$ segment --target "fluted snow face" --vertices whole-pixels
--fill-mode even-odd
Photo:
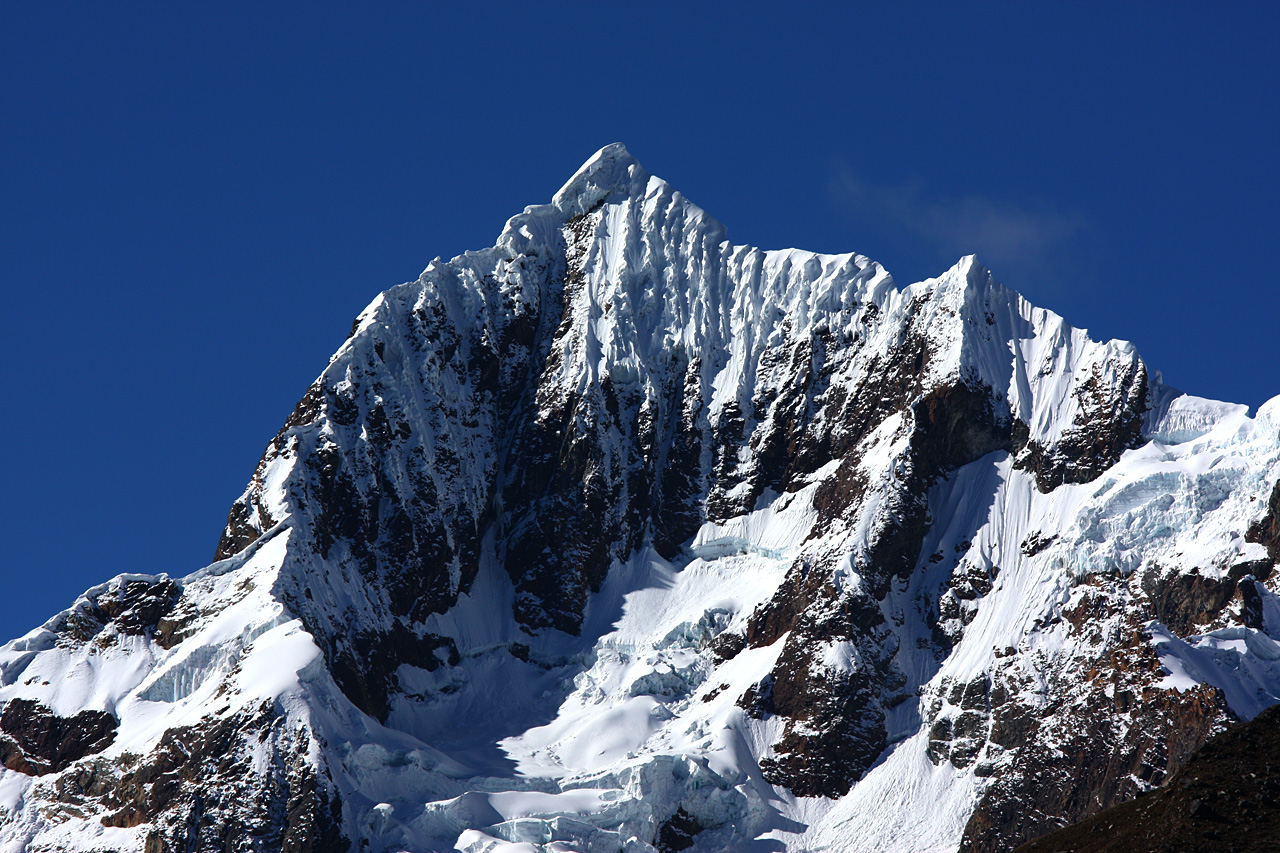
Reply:
[[[0,839],[76,850],[214,843],[384,850],[615,849],[741,849],[748,841],[847,850],[1002,849],[1040,830],[1021,815],[1072,819],[1061,785],[1095,770],[1097,802],[1132,797],[1234,714],[1248,717],[1280,695],[1280,603],[1263,582],[1276,558],[1280,437],[1274,401],[1251,419],[1243,408],[1178,395],[1124,341],[1100,343],[998,284],[973,258],[902,290],[869,258],[734,246],[716,221],[614,145],[601,150],[553,198],[510,219],[493,248],[431,263],[419,279],[378,295],[272,443],[230,516],[215,564],[180,581],[139,574],[90,591],[74,608],[0,652],[0,700],[39,702],[43,729],[5,712]],[[1031,767],[1051,768],[1037,789]]]

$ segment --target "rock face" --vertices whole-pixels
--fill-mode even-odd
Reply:
[[[0,737],[0,758],[7,768],[32,776],[61,770],[87,755],[96,753],[109,746],[114,738],[117,722],[109,713],[85,709],[68,718],[57,716],[48,708],[34,701],[16,698],[7,703],[0,719],[0,728],[6,737]]]
[[[553,198],[510,219],[494,247],[430,265],[419,279],[378,295],[270,444],[229,516],[213,564],[183,579],[131,574],[89,591],[69,610],[0,651],[0,840],[46,849],[247,850],[627,850],[743,849],[1003,850],[1159,786],[1205,741],[1280,697],[1280,602],[1268,587],[1280,549],[1280,401],[1258,411],[1178,394],[1124,342],[1099,343],[1000,285],[973,259],[903,290],[871,259],[733,246],[722,226],[614,145],[596,154]]]
[[[1006,757],[974,770],[992,777],[965,828],[960,851],[1008,851],[1011,842],[1031,839],[1125,801],[1159,785],[1184,764],[1193,751],[1226,727],[1233,717],[1221,691],[1205,684],[1181,693],[1151,686],[1162,675],[1160,660],[1143,629],[1151,611],[1140,602],[1129,601],[1126,587],[1105,582],[1085,587],[1064,614],[1089,652],[1065,658],[1047,678],[1052,704],[1036,713],[1010,697],[1023,685],[1001,677],[985,694],[991,723],[982,718],[982,698],[960,706],[974,708],[972,729],[980,735],[960,742],[969,762],[981,753],[983,733]],[[1115,632],[1101,659],[1096,654],[1102,631]],[[956,746],[952,746],[950,761],[957,764]],[[965,701],[975,692],[970,684],[965,691]]]
[[[341,833],[340,801],[317,783],[316,772],[306,760],[306,748],[288,731],[286,721],[268,705],[254,713],[206,720],[197,725],[167,729],[150,755],[121,766],[94,764],[59,788],[60,801],[82,807],[90,803],[113,810],[101,818],[103,826],[125,828],[148,825],[143,845],[153,850],[232,849],[337,853],[348,850],[352,842]],[[254,767],[253,758],[265,745],[273,761],[267,769]]]
[[[1017,853],[1049,853],[1065,849],[1085,853],[1137,850],[1165,853],[1194,850],[1252,853],[1275,850],[1280,843],[1280,812],[1276,807],[1280,784],[1276,771],[1280,764],[1280,708],[1272,708],[1206,744],[1161,788],[1017,848]]]

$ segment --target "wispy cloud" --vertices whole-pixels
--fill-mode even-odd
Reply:
[[[1088,230],[1088,223],[1082,216],[1061,212],[1047,205],[969,195],[949,198],[932,195],[921,181],[886,186],[866,181],[847,167],[838,167],[830,188],[835,201],[861,219],[874,220],[913,239],[926,241],[932,249],[954,258],[976,252],[984,263],[999,272],[1031,274],[1041,278],[1063,259],[1073,242]]]

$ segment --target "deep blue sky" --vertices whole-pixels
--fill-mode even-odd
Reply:
[[[378,4],[7,4],[0,5],[0,281],[3,285],[4,475],[0,511],[1,640],[33,628],[90,585],[124,571],[188,573],[209,561],[227,512],[264,447],[369,300],[384,288],[415,277],[433,257],[491,245],[507,217],[550,196],[595,149],[615,140],[726,224],[735,243],[865,253],[883,262],[902,285],[940,272],[974,250],[1003,282],[1100,337],[1128,337],[1169,382],[1194,393],[1257,405],[1280,390],[1275,249],[1279,232],[1280,4],[878,4],[830,12],[791,4]]]

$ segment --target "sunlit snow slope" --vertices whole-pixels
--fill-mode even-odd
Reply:
[[[1280,700],[1280,603],[1269,587],[1280,548],[1280,397],[1257,411],[1179,394],[1122,341],[1100,343],[998,284],[971,256],[939,277],[901,289],[869,258],[733,246],[721,225],[613,144],[591,158],[551,201],[511,218],[493,248],[431,263],[419,279],[378,295],[272,442],[230,515],[214,563],[182,579],[142,573],[114,578],[0,653],[0,845],[4,850],[297,851],[1003,850],[1158,785],[1210,736]]]

